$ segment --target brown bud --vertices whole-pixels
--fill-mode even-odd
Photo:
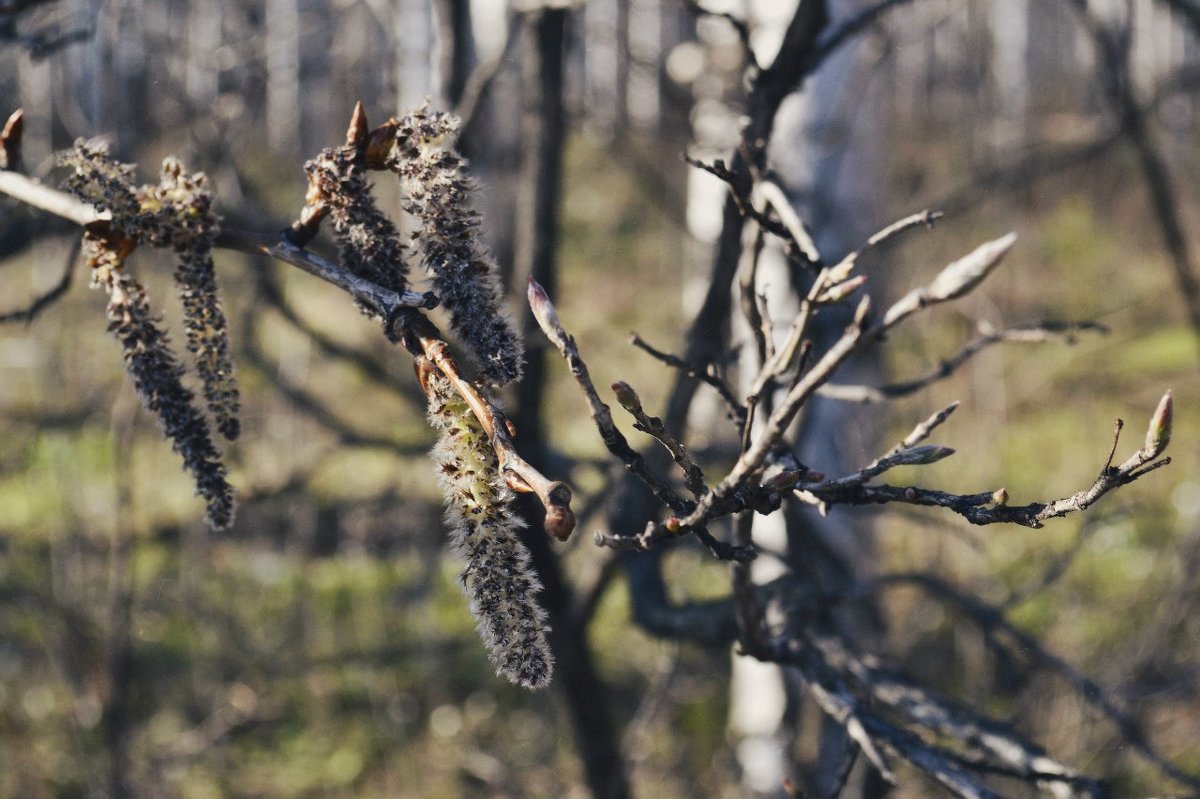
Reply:
[[[365,143],[369,130],[369,126],[363,104],[360,100],[356,102],[346,136],[346,144],[361,148]]]
[[[611,384],[611,388],[618,401],[624,409],[632,413],[637,413],[641,408],[640,400],[635,390],[627,383],[623,381],[617,381]]]
[[[543,332],[560,350],[566,347],[566,336],[554,306],[545,290],[537,281],[530,277],[528,280],[527,299],[535,318]]]
[[[20,168],[20,160],[21,144],[24,122],[24,109],[17,109],[9,117],[0,135],[0,169],[15,170]]]
[[[569,507],[561,506],[552,506],[547,508],[544,523],[544,528],[547,534],[561,542],[567,541],[571,535],[576,525],[576,519],[573,512]]]

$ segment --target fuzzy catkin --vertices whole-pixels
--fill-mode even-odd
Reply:
[[[407,266],[404,255],[404,245],[396,225],[376,206],[365,170],[357,160],[357,150],[352,144],[336,148],[327,148],[304,166],[309,178],[318,188],[333,225],[342,264],[354,273],[399,294],[407,288]]]
[[[479,422],[445,378],[435,374],[428,379],[430,420],[441,436],[432,453],[446,499],[446,515],[455,552],[467,562],[461,576],[480,635],[495,669],[514,683],[530,689],[544,688],[552,679],[553,659],[546,637],[546,612],[537,604],[536,595],[542,588],[531,566],[529,553],[517,534],[523,525],[509,507],[512,495],[500,476],[497,459]]]
[[[231,438],[237,435],[238,398],[228,346],[225,320],[218,303],[210,250],[216,233],[216,219],[203,175],[187,176],[173,158],[164,163],[161,185],[133,188],[133,167],[112,160],[103,142],[78,140],[73,150],[59,155],[59,163],[72,169],[65,185],[74,195],[111,215],[108,234],[84,234],[83,250],[92,275],[92,287],[103,288],[109,296],[107,311],[109,329],[121,344],[126,369],[144,406],[158,417],[164,431],[195,481],[197,494],[206,502],[206,520],[216,530],[230,526],[234,513],[234,492],[204,416],[196,406],[194,394],[181,382],[184,370],[171,351],[168,335],[150,309],[144,288],[125,270],[124,257],[139,244],[175,248],[178,260],[177,280],[183,294],[189,349],[193,351],[209,404],[224,435]]]
[[[122,228],[131,231],[139,226],[143,218],[140,200],[132,184],[133,166],[115,161],[110,157],[107,144],[101,140],[77,139],[72,150],[61,152],[57,158],[59,165],[70,168],[73,172],[65,181],[66,188],[78,198],[93,205],[97,210],[109,212]]]
[[[523,344],[511,319],[503,309],[498,267],[479,239],[479,217],[471,208],[471,197],[475,185],[465,172],[466,160],[451,146],[458,127],[457,119],[445,113],[414,112],[399,120],[395,147],[388,166],[399,176],[407,210],[421,223],[416,237],[422,250],[424,263],[433,275],[433,290],[449,313],[453,329],[478,362],[484,381],[498,387],[520,377],[523,365]]]
[[[174,276],[183,307],[187,347],[202,383],[205,401],[218,429],[227,440],[235,440],[240,432],[240,396],[235,377],[227,324],[219,299],[212,253],[213,245],[218,229],[218,220],[211,208],[212,199],[204,173],[187,174],[177,160],[168,157],[163,163],[160,184],[156,187],[144,187],[144,205],[160,205],[156,235],[175,249],[177,265]]]
[[[143,287],[125,270],[122,257],[108,243],[86,235],[83,247],[91,270],[93,287],[103,288],[109,296],[107,311],[110,330],[122,346],[126,368],[145,407],[159,419],[164,431],[195,481],[197,493],[206,502],[206,519],[215,530],[229,527],[234,516],[234,492],[226,477],[226,470],[212,441],[205,420],[195,407],[193,395],[181,382],[183,371],[170,350],[168,337],[151,314]]]

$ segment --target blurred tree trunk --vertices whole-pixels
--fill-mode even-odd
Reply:
[[[882,82],[873,73],[877,66],[863,38],[857,38],[827,60],[802,91],[784,101],[771,129],[770,163],[773,173],[810,230],[826,263],[834,263],[865,240],[879,224],[874,188],[882,181],[879,112],[884,102]],[[747,794],[764,797],[784,797],[784,779],[797,780],[795,744],[802,708],[818,713],[814,705],[804,705],[804,688],[775,666],[735,655],[732,667],[730,724]],[[836,595],[848,589],[873,562],[872,547],[862,523],[837,510],[827,517],[787,507],[784,513],[753,519],[753,536],[762,553],[751,566],[752,579],[760,585],[790,572],[822,594]],[[818,397],[809,403],[801,421],[798,456],[802,462],[828,474],[844,473],[870,458],[872,425],[861,409]],[[775,237],[767,237],[755,276],[755,296],[765,296],[773,333],[785,337],[812,275],[789,261]],[[848,742],[841,726],[824,717],[817,764],[809,786],[825,797],[833,788]],[[849,320],[849,308],[820,313],[813,321],[817,348],[828,346]],[[873,5],[861,0],[827,2],[828,29]],[[829,617],[813,621],[820,625],[854,627],[858,640],[873,620]],[[875,796],[875,780],[858,778],[842,796]],[[753,333],[739,316],[743,356],[755,352]],[[864,360],[850,367],[847,379],[865,378],[872,365]],[[742,363],[740,374],[754,376],[760,364]]]
[[[515,267],[517,288],[523,288],[526,276],[536,279],[553,295],[556,284],[556,250],[559,240],[559,213],[563,168],[562,161],[566,122],[564,104],[564,62],[568,12],[564,10],[543,10],[526,32],[522,59],[526,98],[523,126],[522,180],[518,192]],[[608,690],[595,669],[583,622],[579,619],[575,601],[549,538],[542,530],[543,510],[536,501],[525,501],[518,505],[529,527],[527,539],[536,568],[544,584],[542,600],[550,616],[551,644],[556,660],[556,683],[568,706],[577,747],[592,795],[598,799],[622,799],[630,794],[616,726],[611,716]],[[547,469],[548,452],[542,413],[545,383],[545,348],[530,350],[524,378],[519,384],[516,409],[513,415],[527,459],[540,469]],[[542,338],[527,308],[523,306],[523,325],[529,342]]]
[[[468,79],[477,62],[472,31],[471,0],[440,0],[436,7],[440,39],[442,43],[440,66],[442,82],[442,96],[448,106],[456,106],[461,99]]]
[[[266,0],[264,27],[264,42],[266,50],[266,95],[267,101],[266,120],[268,140],[273,151],[284,156],[294,155],[298,146],[301,102],[300,81],[300,20],[297,0]]]
[[[396,107],[400,112],[420,106],[428,97],[440,105],[440,99],[431,97],[434,88],[432,72],[433,66],[433,43],[435,30],[431,0],[397,0],[393,13],[393,37],[397,47],[395,63]]]

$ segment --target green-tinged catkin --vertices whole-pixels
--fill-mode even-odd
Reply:
[[[170,350],[168,337],[151,314],[143,287],[125,270],[122,257],[109,243],[87,235],[83,246],[91,271],[93,287],[103,288],[109,296],[107,311],[110,330],[122,346],[126,368],[143,403],[158,419],[195,481],[198,495],[206,502],[206,519],[216,530],[228,527],[234,516],[234,492],[226,477],[226,470],[211,439],[206,422],[195,406],[193,394],[181,383],[183,371]]]
[[[414,112],[399,120],[395,147],[388,166],[398,174],[405,199],[405,209],[421,223],[417,235],[426,267],[433,273],[433,289],[451,318],[452,327],[478,362],[484,380],[496,387],[517,379],[522,371],[523,352],[521,340],[511,319],[504,310],[498,268],[479,238],[479,218],[470,205],[474,184],[465,172],[466,160],[451,146],[459,124],[456,118],[444,113]]]
[[[439,479],[446,497],[446,516],[456,553],[467,562],[462,574],[479,634],[498,673],[527,688],[536,689],[549,685],[554,661],[547,640],[546,614],[535,599],[542,586],[531,566],[529,553],[517,535],[523,524],[510,509],[511,494],[500,474],[497,459],[480,424],[449,382],[439,375],[432,375],[427,382],[430,420],[441,435],[432,453],[439,470]]]
[[[305,165],[306,173],[317,188],[332,221],[342,263],[347,269],[379,285],[401,294],[407,287],[407,266],[404,256],[404,245],[396,225],[376,206],[365,170],[358,161],[356,148],[350,144],[336,148],[327,148]]]
[[[160,185],[144,188],[143,205],[159,206],[155,233],[174,249],[176,256],[175,280],[183,307],[187,347],[202,383],[205,401],[218,429],[227,440],[235,440],[240,432],[240,401],[229,340],[227,321],[220,304],[212,253],[214,240],[218,231],[218,219],[212,208],[212,197],[204,173],[187,174],[177,160],[169,158],[163,162]]]

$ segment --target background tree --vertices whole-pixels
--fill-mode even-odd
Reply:
[[[869,5],[748,3],[730,9],[644,0],[594,0],[582,8],[500,7],[492,3],[61,3],[0,3],[0,84],[25,110],[22,130],[7,130],[2,190],[29,201],[28,174],[58,184],[52,153],[103,133],[115,159],[140,164],[131,186],[151,182],[164,153],[207,175],[220,225],[215,262],[241,387],[243,436],[224,455],[241,509],[228,533],[205,533],[191,483],[121,377],[96,294],[75,290],[79,227],[7,200],[0,223],[10,323],[0,340],[0,504],[3,514],[0,791],[7,795],[443,795],[708,795],[726,790],[872,795],[893,772],[902,796],[928,793],[922,773],[962,796],[1048,791],[1055,795],[1196,791],[1196,491],[1192,458],[1039,532],[989,526],[981,536],[920,505],[947,504],[975,522],[1021,519],[1092,503],[1092,494],[1040,509],[1021,505],[1091,486],[1100,494],[1157,461],[1164,415],[1097,479],[1113,414],[1148,415],[1167,384],[1184,409],[1195,392],[1190,198],[1196,10],[1192,2],[1002,4],[924,0]],[[424,398],[401,348],[383,348],[379,326],[349,308],[388,296],[345,277],[363,253],[335,212],[306,250],[276,238],[306,206],[303,163],[340,144],[353,98],[362,98],[374,122],[422,103],[463,116],[458,144],[483,182],[476,205],[509,286],[533,278],[550,293],[531,308],[511,297],[529,349],[524,379],[499,397],[516,427],[518,451],[536,470],[572,484],[581,531],[565,548],[543,535],[541,503],[519,503],[557,663],[554,689],[531,695],[493,677],[447,554]],[[840,340],[879,362],[820,386],[832,410],[864,402],[869,425],[802,414],[811,429],[859,431],[860,446],[768,452],[771,471],[722,494],[722,479],[792,393],[792,372],[763,373],[806,298],[829,299],[848,294],[819,313],[795,385],[815,384]],[[626,467],[658,477],[654,494],[602,448],[575,383],[537,324],[551,297],[615,414],[662,411],[636,424],[664,442],[678,436],[707,477],[706,489],[682,479],[665,447],[629,432]],[[758,757],[741,744],[728,648],[782,664],[781,699]],[[1013,227],[1022,240],[955,316],[938,307],[868,346],[915,285],[936,301],[1008,252],[1007,238],[935,278],[939,268]],[[178,344],[186,340],[166,282],[177,247],[131,220],[138,278]],[[948,212],[948,224],[871,246],[856,263],[868,280],[821,297],[820,274],[892,221],[924,207]],[[374,174],[379,217],[427,232],[412,187]],[[862,511],[809,520],[798,509],[811,501],[897,504],[868,546]],[[901,480],[951,493],[878,487],[881,466],[938,460]],[[757,590],[741,561],[750,543],[778,577]],[[265,248],[340,285],[340,289],[241,251]],[[768,510],[786,494],[785,509],[751,532],[744,502]],[[996,343],[1078,339],[1075,349],[994,347]],[[958,456],[905,437],[914,426],[955,446]],[[853,320],[862,291],[873,295],[875,314]],[[762,387],[745,437],[746,393]],[[1173,436],[1190,440],[1190,421],[1181,413]],[[962,398],[953,419],[929,415]],[[170,244],[157,270],[151,244]],[[902,437],[907,444],[858,472]]]

